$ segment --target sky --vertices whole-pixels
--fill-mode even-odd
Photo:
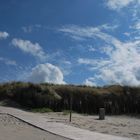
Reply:
[[[21,0],[23,1],[15,0],[0,0],[0,83],[12,81],[21,81],[39,83],[69,84],[95,86],[99,86],[116,84],[134,86],[140,86],[140,9],[140,0],[58,0]]]

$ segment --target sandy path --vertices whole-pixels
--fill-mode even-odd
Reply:
[[[33,127],[21,121],[20,121],[17,119],[8,115],[0,114],[0,140],[68,140],[68,139],[55,135],[52,134],[48,132],[43,131],[39,129]]]
[[[106,116],[106,119],[102,121],[98,120],[98,116],[90,116],[82,115],[74,113],[72,116],[72,121],[73,122],[69,123],[69,115],[65,115],[62,113],[45,113],[47,114],[42,114],[44,115],[48,118],[55,122],[61,122],[70,125],[85,129],[92,131],[94,131],[108,134],[120,136],[126,137],[133,138],[140,140],[140,120],[139,118],[124,116]]]

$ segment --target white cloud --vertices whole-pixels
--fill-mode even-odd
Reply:
[[[113,41],[118,41],[114,38],[113,38],[106,34],[100,31],[104,30],[108,30],[106,31],[113,30],[119,26],[120,25],[112,25],[105,24],[95,27],[83,27],[83,28],[76,25],[70,25],[64,26],[61,28],[57,30],[60,32],[62,32],[71,37],[71,38],[79,41],[80,40],[84,41],[86,39],[91,38],[92,35],[92,39],[94,37],[98,37],[102,38],[100,37],[104,38],[104,36],[107,40],[107,41],[111,39]]]
[[[112,31],[118,28],[120,26],[116,24],[114,25],[108,24],[104,24],[100,26],[97,27],[102,30],[102,29],[105,30],[109,31],[110,29]]]
[[[58,61],[59,62],[59,66],[61,70],[62,71],[64,76],[69,75],[70,74],[72,70],[71,69],[74,63],[69,62],[71,61],[65,60],[60,60],[60,62]]]
[[[36,25],[24,26],[21,28],[25,33],[30,33],[34,30],[36,30],[37,32],[37,30],[42,28],[46,29],[47,28],[39,24],[34,24]]]
[[[61,62],[66,65],[70,65],[73,64],[69,61],[65,60]]]
[[[9,35],[7,32],[0,32],[0,39],[6,39]]]
[[[136,85],[136,86],[140,85],[140,58],[140,47],[139,49],[140,44],[140,40],[130,40],[123,42],[116,38],[108,34],[101,31],[100,29],[92,27],[87,27],[71,26],[70,28],[68,27],[64,27],[61,31],[65,33],[70,36],[70,37],[74,35],[86,39],[90,38],[91,39],[98,39],[102,40],[104,45],[105,45],[110,48],[108,50],[107,48],[104,52],[107,57],[102,57],[101,55],[100,59],[94,59],[80,58],[78,59],[78,63],[82,64],[87,65],[89,66],[90,70],[94,70],[94,72],[98,73],[98,76],[103,82],[112,84],[116,83],[124,85]]]
[[[125,32],[124,35],[128,37],[132,34],[128,32]]]
[[[105,4],[109,9],[119,12],[119,14],[125,18],[126,18],[126,16],[128,21],[126,22],[130,24],[129,29],[131,29],[132,33],[134,34],[135,33],[139,33],[140,35],[140,30],[139,32],[140,26],[140,22],[139,18],[140,10],[139,11],[140,7],[140,0],[104,0],[105,2]],[[126,32],[125,35],[128,37],[130,37],[130,34],[131,32],[129,33]],[[132,30],[133,28],[134,30],[133,32]],[[127,26],[126,24],[125,26]],[[134,25],[131,25],[132,24]]]
[[[137,21],[133,27],[131,28],[138,30],[140,30],[140,21]]]
[[[113,10],[120,10],[122,8],[126,7],[131,3],[135,1],[136,0],[106,0],[106,3],[108,7],[109,8]]]
[[[12,40],[12,45],[13,45],[18,48],[27,53],[29,53],[34,56],[39,58],[41,60],[45,60],[46,59],[46,55],[42,48],[38,43],[34,43],[34,45],[31,41],[27,40],[24,40],[15,38],[15,39]]]
[[[16,61],[7,59],[7,58],[0,57],[0,62],[1,62],[7,65],[12,65],[13,66],[17,65]]]
[[[95,47],[91,46],[93,45],[89,45],[87,46],[89,51],[91,52],[95,52],[96,51]]]
[[[108,54],[106,55],[111,55],[112,51],[113,53],[113,48],[110,46],[104,46],[106,47],[101,47],[100,51],[103,53]]]
[[[102,59],[91,59],[83,58],[79,58],[78,61],[79,64],[83,64],[91,66],[89,69],[90,70],[101,69],[103,67],[107,66],[110,62],[111,61],[104,59],[106,60]]]
[[[44,63],[46,64],[40,64],[33,68],[28,78],[28,81],[34,82],[36,83],[45,82],[57,84],[65,84],[65,83],[62,71],[56,66],[53,65],[49,63]]]
[[[59,31],[64,33],[69,36],[73,38],[73,36],[78,36],[76,37],[86,39],[90,38],[95,39],[95,38],[99,38],[103,40],[108,43],[112,44],[116,43],[114,44],[118,44],[118,46],[121,46],[121,42],[117,39],[116,38],[101,31],[100,27],[81,27],[74,25],[70,25],[72,26],[64,26],[57,31]]]
[[[92,77],[91,77],[87,79],[86,79],[83,84],[89,86],[97,86],[95,80],[96,82],[96,79]]]
[[[139,20],[139,14],[140,4],[140,0],[103,0],[105,1],[105,5],[111,10],[118,11],[116,12],[120,12],[120,14],[125,16],[129,16],[129,20],[133,21],[134,22],[138,20]],[[123,8],[127,8],[124,10],[128,10],[124,12],[121,10],[125,9]],[[121,13],[123,12],[123,14]]]
[[[26,33],[31,33],[33,29],[32,28],[31,26],[27,27],[22,27],[22,30]]]

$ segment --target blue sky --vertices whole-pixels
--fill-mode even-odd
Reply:
[[[140,10],[139,12],[140,4],[140,0],[64,0],[41,0],[43,1],[35,0],[26,0],[22,1],[14,0],[0,0],[0,76],[0,82],[15,81],[29,81],[37,83],[42,82],[46,82],[60,84],[83,84],[91,86],[99,85],[98,86],[111,84],[115,84],[136,86],[140,86]]]

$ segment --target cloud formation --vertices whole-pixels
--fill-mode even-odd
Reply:
[[[83,84],[89,86],[97,86],[96,81],[95,83],[95,78],[91,77],[89,78],[87,78],[84,82]]]
[[[140,69],[140,47],[139,49],[140,44],[140,40],[128,40],[124,42],[123,42],[116,38],[104,32],[100,29],[96,27],[84,27],[76,26],[71,26],[63,27],[60,31],[65,33],[66,34],[71,37],[74,35],[80,38],[89,39],[87,38],[93,39],[97,39],[102,40],[104,45],[108,48],[111,48],[103,52],[106,56],[106,57],[94,58],[96,59],[80,58],[78,59],[78,63],[84,65],[88,65],[89,67],[88,69],[92,70],[94,75],[95,73],[99,76],[96,77],[96,81],[101,80],[106,84],[108,83],[111,84],[116,84],[127,85],[136,86],[140,85],[140,73],[139,75]],[[90,80],[86,81],[89,82],[89,81]]]
[[[62,71],[56,66],[53,65],[49,63],[44,63],[46,64],[40,64],[33,68],[28,78],[28,82],[29,81],[36,83],[45,83],[43,82],[58,84],[65,84],[65,83]]]
[[[34,24],[36,25],[32,25],[25,27],[27,26],[22,27],[23,32],[26,33],[30,33],[34,30],[37,30],[43,28],[47,28],[39,24]]]
[[[0,32],[0,39],[6,39],[9,35],[7,32]]]
[[[16,61],[7,59],[7,58],[0,57],[0,62],[1,62],[7,65],[16,66],[17,65]]]
[[[45,60],[46,59],[46,55],[41,46],[37,43],[32,43],[32,42],[28,40],[24,40],[15,38],[15,39],[12,40],[12,45],[18,48],[24,52],[29,53],[34,56],[40,59],[41,60]]]
[[[133,0],[108,0],[106,1],[108,8],[109,8],[113,10],[120,10],[120,9],[125,7],[129,5],[131,3],[135,1]]]

